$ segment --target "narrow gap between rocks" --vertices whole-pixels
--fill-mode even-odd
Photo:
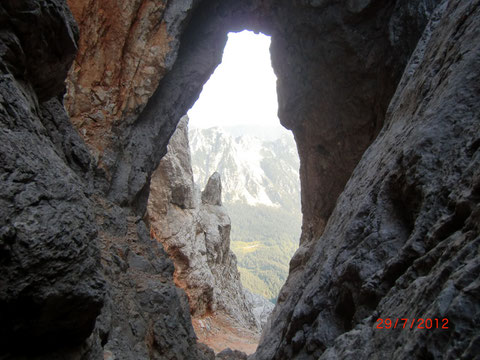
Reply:
[[[152,177],[148,207],[148,218],[153,236],[161,241],[175,264],[175,284],[185,290],[188,298],[194,327],[200,342],[205,343],[217,352],[227,348],[253,353],[257,346],[262,328],[274,306],[279,292],[287,277],[289,262],[298,246],[301,228],[299,159],[293,134],[281,126],[277,116],[276,78],[271,65],[269,49],[270,37],[248,31],[230,33],[221,63],[205,85],[198,101],[180,122],[169,144],[167,153]]]

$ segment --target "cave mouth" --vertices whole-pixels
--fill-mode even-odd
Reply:
[[[237,349],[250,354],[255,351],[263,327],[288,276],[289,262],[299,244],[302,219],[300,200],[299,158],[293,133],[281,126],[277,115],[278,107],[276,88],[276,77],[270,64],[270,36],[245,30],[228,34],[222,60],[205,83],[197,101],[180,121],[168,145],[167,152],[152,176],[148,202],[148,221],[154,238],[162,242],[175,267],[174,280],[177,286],[185,290],[189,301],[192,322],[200,342],[205,343],[217,352],[227,348]]]
[[[217,172],[221,175],[223,204],[231,218],[231,248],[236,256],[243,286],[250,291],[275,303],[279,292],[288,274],[288,264],[298,246],[301,230],[300,184],[299,177],[299,159],[293,134],[281,126],[277,115],[278,109],[276,78],[271,64],[270,51],[271,36],[245,30],[240,32],[229,32],[221,63],[204,86],[199,98],[187,114],[189,119],[189,139],[192,157],[192,165],[195,183],[203,190],[212,172]]]

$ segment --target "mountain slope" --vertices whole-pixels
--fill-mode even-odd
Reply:
[[[291,136],[285,135],[273,141],[267,141],[248,135],[234,137],[225,130],[218,128],[194,129],[189,131],[193,170],[196,183],[200,186],[204,186],[208,175],[215,171],[219,172],[222,179],[224,205],[230,215],[232,223],[232,249],[237,256],[239,268],[244,286],[253,292],[270,299],[276,299],[279,290],[286,278],[289,260],[297,247],[301,227],[300,190],[298,170],[299,162],[294,141]]]

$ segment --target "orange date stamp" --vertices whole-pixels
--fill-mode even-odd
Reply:
[[[377,323],[376,328],[379,329],[394,329],[398,328],[405,329],[448,329],[448,324],[449,320],[446,318],[441,319],[437,318],[415,318],[411,319],[407,318],[397,318],[393,319],[387,318],[378,318],[376,322]]]

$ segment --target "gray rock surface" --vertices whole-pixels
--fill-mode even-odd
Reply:
[[[216,355],[215,359],[218,360],[247,360],[247,356],[246,354],[242,352],[237,350],[226,349]]]
[[[301,243],[319,238],[340,194],[365,150],[375,138],[382,127],[386,110],[407,62],[438,0],[371,1],[287,1],[274,5],[277,10],[275,21],[280,24],[272,34],[272,64],[278,77],[277,89],[279,104],[279,117],[283,125],[293,131],[300,156],[300,172],[303,220]]]
[[[252,310],[254,316],[257,323],[258,328],[262,329],[266,326],[268,319],[274,308],[274,304],[263,297],[257,294],[253,293],[244,288],[245,297],[247,301],[250,305],[249,306]]]
[[[130,211],[106,200],[98,185],[105,182],[86,146],[71,124],[62,102],[66,74],[75,54],[78,31],[64,0],[26,1],[1,1],[0,6],[0,270],[0,359],[212,359],[213,353],[197,346],[185,293],[173,285],[173,265],[160,244],[151,240],[144,223]]]
[[[204,190],[202,191],[201,198],[203,204],[208,205],[215,205],[222,206],[221,194],[222,196],[222,188],[220,175],[218,172],[214,172],[208,180]]]
[[[480,72],[480,5],[478,1],[444,1],[433,16],[408,65],[388,111],[385,126],[377,139],[367,150],[340,198],[323,234],[309,250],[302,246],[292,260],[292,269],[256,354],[256,359],[361,359],[382,358],[405,359],[472,359],[478,356],[478,327],[475,322],[480,312],[479,202],[480,160],[479,143],[480,125],[479,80]],[[448,329],[382,329],[377,329],[377,318],[408,318],[410,322],[415,318],[448,319]]]
[[[109,286],[108,296],[91,338],[96,344],[91,347],[104,356],[111,354],[113,359],[210,359],[209,355],[204,353],[204,349],[197,347],[195,334],[190,320],[188,300],[184,292],[173,284],[173,264],[160,243],[151,238],[143,221],[139,218],[113,204],[102,200],[102,208],[98,209],[97,218],[101,224],[101,230],[99,234],[103,267]],[[96,358],[90,353],[87,358]]]
[[[89,153],[72,126],[60,101],[64,78],[74,56],[78,31],[63,1],[37,2],[8,1],[0,3],[0,180],[0,318],[0,356],[15,351],[48,351],[60,342],[66,345],[77,345],[89,336],[104,302],[105,283],[100,272],[100,256],[96,242],[97,233],[89,183],[92,178]],[[38,30],[32,31],[32,24],[36,24]],[[23,344],[29,338],[29,347]]]
[[[175,265],[175,283],[187,292],[192,315],[200,317],[221,312],[242,327],[258,331],[262,328],[257,321],[247,301],[241,284],[235,256],[230,249],[230,220],[226,211],[221,205],[221,180],[218,173],[213,174],[201,195],[194,185],[188,139],[188,119],[186,115],[181,121],[168,146],[168,151],[152,177],[148,209],[148,221],[154,235],[165,247]],[[187,208],[174,201],[178,185],[188,194],[197,194],[193,207]]]
[[[193,185],[193,172],[191,166],[191,156],[188,144],[188,118],[186,118],[178,123],[176,133],[169,141],[168,153],[169,153],[167,160],[163,161],[162,166],[163,170],[168,176],[168,188],[169,202],[183,209],[193,209],[198,207],[198,201],[195,187]]]

